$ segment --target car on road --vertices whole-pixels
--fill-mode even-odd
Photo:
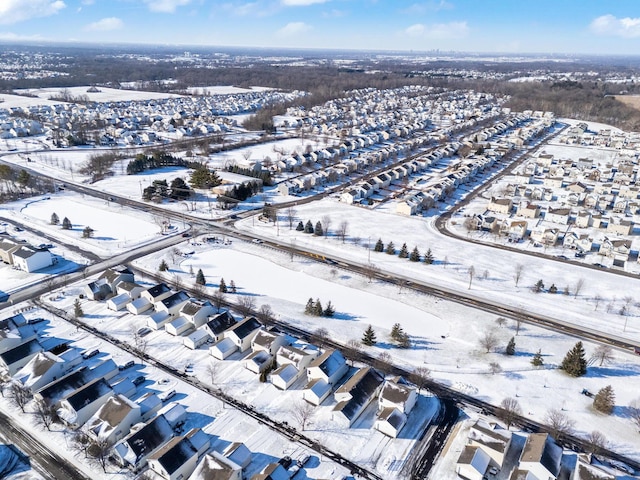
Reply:
[[[252,240],[253,243],[260,244],[264,243],[263,240],[259,239],[258,240],[257,238]]]
[[[135,386],[139,386],[140,385],[146,381],[146,377],[143,375],[139,375],[132,380],[132,382]]]
[[[188,238],[192,235],[190,233],[186,232],[182,234],[182,237],[184,238]]]
[[[194,374],[194,364],[192,363],[188,363],[190,364],[185,365],[184,369],[184,373],[189,376],[193,376]]]
[[[172,397],[176,395],[176,390],[170,390],[162,393],[158,396],[162,402],[165,402],[172,398]]]
[[[489,470],[489,474],[494,475],[495,475],[500,471],[495,467],[491,467]]]

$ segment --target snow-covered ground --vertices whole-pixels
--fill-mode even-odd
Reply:
[[[266,87],[254,86],[247,88],[232,86],[209,86],[205,87],[190,87],[186,90],[191,94],[200,95],[226,95],[233,94],[252,93],[273,90],[271,87]]]
[[[46,102],[52,102],[48,99],[52,96],[60,96],[61,92],[65,92],[75,98],[82,96],[88,97],[89,101],[95,102],[128,101],[145,100],[180,97],[180,95],[165,93],[134,90],[124,90],[105,87],[97,87],[98,92],[89,92],[90,86],[77,86],[79,87],[27,89],[17,90],[15,92],[36,96],[35,100],[39,100],[38,104],[43,104],[43,100]],[[3,108],[10,108],[4,102],[1,106]],[[55,99],[52,103],[65,103]]]

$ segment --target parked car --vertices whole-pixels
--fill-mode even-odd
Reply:
[[[285,456],[278,460],[278,463],[282,465],[284,467],[283,468],[287,469],[291,466],[292,462],[292,461],[291,457],[287,456]]]
[[[94,350],[86,351],[82,354],[83,359],[89,359],[99,354],[99,350],[97,349],[92,349]]]
[[[122,365],[119,365],[118,369],[121,371],[125,370],[134,366],[135,364],[136,363],[132,360],[131,360]]]
[[[297,463],[298,467],[302,468],[309,460],[310,458],[310,456],[306,454],[297,459]]]
[[[143,337],[147,335],[152,332],[152,329],[148,327],[143,327],[138,330],[137,333],[138,336]]]
[[[162,393],[158,396],[162,402],[165,402],[172,398],[172,397],[176,395],[176,391],[174,390],[170,390]]]
[[[146,377],[143,375],[139,375],[132,380],[132,382],[135,386],[139,386],[140,385],[146,381]]]
[[[495,467],[491,467],[489,471],[489,474],[494,475],[495,475],[500,471]]]

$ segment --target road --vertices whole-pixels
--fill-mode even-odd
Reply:
[[[29,433],[14,423],[13,421],[7,414],[0,410],[0,439],[1,443],[16,445],[19,449],[29,457],[32,468],[40,474],[46,479],[57,480],[89,480],[89,477],[84,474],[65,459],[54,453]]]

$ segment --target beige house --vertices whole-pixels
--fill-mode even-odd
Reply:
[[[498,198],[492,197],[487,208],[490,212],[505,214],[509,214],[512,208],[513,204],[512,200],[508,198]]]

